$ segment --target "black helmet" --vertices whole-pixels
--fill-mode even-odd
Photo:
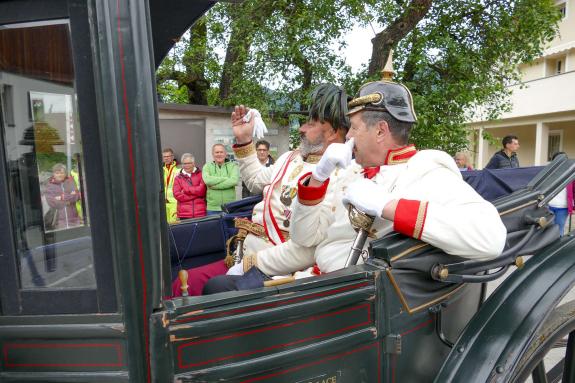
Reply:
[[[348,103],[349,112],[348,116],[363,110],[386,111],[399,121],[415,123],[417,119],[413,106],[413,100],[410,92],[404,85],[389,81],[378,81],[365,84],[360,88],[358,96]]]

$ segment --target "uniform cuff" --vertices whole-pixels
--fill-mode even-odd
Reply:
[[[242,260],[244,273],[245,273],[250,269],[255,266],[257,266],[257,254],[253,253],[255,254],[249,254],[244,256]]]
[[[400,199],[398,202],[395,212],[394,219],[394,231],[420,240],[424,228],[427,212],[428,202],[412,200]]]
[[[244,158],[256,153],[255,145],[252,140],[249,143],[245,144],[233,144],[232,148],[235,154],[236,158]]]
[[[316,205],[323,201],[329,184],[329,177],[320,187],[312,187],[307,185],[312,173],[308,172],[301,177],[298,181],[298,198],[299,202],[303,205],[310,206]]]

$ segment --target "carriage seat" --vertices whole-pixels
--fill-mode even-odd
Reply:
[[[233,223],[235,217],[250,217],[254,205],[261,200],[261,196],[247,198],[224,205],[222,214],[185,220],[169,225],[170,260],[172,280],[176,278],[179,270],[194,268],[224,259],[226,255],[226,241],[238,232]]]

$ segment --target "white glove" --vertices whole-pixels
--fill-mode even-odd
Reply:
[[[294,273],[295,280],[300,279],[312,277],[314,277],[318,276],[312,273],[313,268],[309,268],[303,271],[298,271]]]
[[[382,216],[384,207],[391,201],[395,199],[381,186],[371,180],[363,178],[355,181],[346,187],[342,201],[345,207],[351,204],[360,211],[371,216],[381,218]]]
[[[254,118],[254,123],[253,136],[258,139],[262,139],[267,132],[267,128],[263,120],[259,111],[255,109],[250,109],[247,114],[243,118],[243,122],[249,122],[252,117]]]
[[[243,262],[241,262],[233,266],[227,271],[226,275],[233,275],[240,276],[244,274],[243,267]]]
[[[350,164],[352,159],[352,153],[354,145],[354,138],[350,138],[345,144],[333,143],[328,146],[312,173],[314,179],[320,182],[324,182],[337,167],[344,168]]]

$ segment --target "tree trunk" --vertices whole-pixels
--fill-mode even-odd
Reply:
[[[219,97],[222,102],[229,98],[232,91],[233,77],[242,75],[249,56],[249,52],[253,39],[255,33],[262,27],[264,22],[268,19],[275,8],[274,1],[270,0],[256,2],[247,0],[243,3],[230,4],[230,13],[232,20],[232,30],[226,51],[219,88]]]
[[[229,98],[232,88],[232,83],[234,75],[238,75],[242,73],[244,67],[247,60],[249,51],[253,37],[253,31],[248,30],[241,25],[236,21],[232,21],[232,30],[226,51],[219,88],[219,97],[222,102]],[[234,4],[233,7],[238,7],[242,4]]]
[[[180,85],[186,85],[188,90],[188,103],[202,105],[207,105],[207,92],[209,88],[209,83],[205,77],[205,68],[207,56],[207,27],[205,19],[201,18],[192,28],[189,46],[182,61],[186,69],[186,72]]]
[[[368,74],[371,76],[378,74],[384,67],[389,56],[390,50],[414,28],[417,24],[428,12],[432,4],[433,0],[411,0],[405,11],[385,29],[377,34],[372,40],[372,54],[368,70]]]

